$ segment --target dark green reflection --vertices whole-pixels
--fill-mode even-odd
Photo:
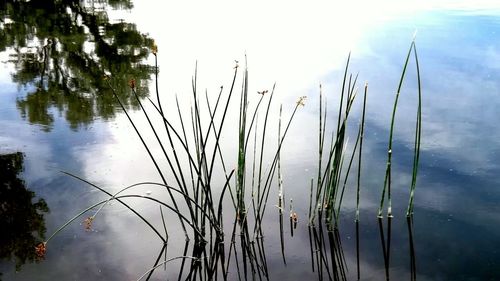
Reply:
[[[27,189],[24,182],[19,176],[23,169],[24,155],[20,152],[10,154],[0,155],[0,255],[0,259],[5,260],[15,260],[16,266],[16,270],[20,270],[21,266],[27,262],[32,262],[37,260],[34,247],[43,239],[46,231],[44,215],[49,209],[46,203],[43,199],[34,200],[35,196],[34,192]]]
[[[127,85],[127,80],[134,78],[137,82],[138,92],[143,95],[147,94],[146,83],[154,69],[143,63],[154,43],[152,39],[137,31],[135,25],[123,21],[111,23],[106,12],[107,6],[130,9],[132,5],[130,0],[86,1],[72,0],[37,0],[27,1],[5,0],[0,2],[0,51],[8,51],[9,61],[15,65],[15,71],[12,75],[12,79],[21,86],[32,86],[26,97],[18,99],[17,106],[23,117],[27,118],[29,122],[44,125],[45,130],[51,129],[56,111],[65,116],[72,129],[77,129],[83,125],[87,125],[96,117],[107,119],[114,116],[117,107],[106,82],[103,78],[106,74],[112,77],[111,82],[127,106],[134,107],[138,106],[134,100]]]

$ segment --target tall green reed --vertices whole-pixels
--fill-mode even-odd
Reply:
[[[418,169],[420,149],[421,129],[421,86],[420,71],[416,49],[415,39],[413,39],[407,54],[399,81],[394,102],[391,118],[387,155],[386,169],[380,204],[378,211],[378,217],[381,219],[386,196],[386,192],[387,194],[388,205],[387,210],[387,216],[392,218],[391,182],[392,184],[392,156],[393,140],[397,107],[405,76],[409,63],[412,52],[413,50],[416,67],[418,90],[418,102],[415,135],[415,141],[413,155],[414,155],[412,171],[412,181],[410,187],[410,198],[407,211],[407,216],[411,215],[413,211],[413,201],[416,184]]]

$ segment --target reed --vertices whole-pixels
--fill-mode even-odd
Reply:
[[[414,201],[414,197],[416,186],[419,163],[421,136],[422,112],[422,92],[420,72],[417,51],[415,41],[414,39],[412,45],[413,45],[414,57],[416,68],[417,79],[418,91],[418,103],[416,121],[415,135],[413,159],[412,175],[412,179],[410,187],[410,195],[409,202],[406,215],[409,217],[413,215]]]
[[[362,155],[362,151],[364,134],[364,130],[366,110],[366,103],[368,87],[368,83],[365,83],[363,100],[363,104],[361,121],[359,127],[359,131],[358,138],[359,142],[358,159],[357,179],[356,202],[355,225],[356,239],[356,256],[357,274],[357,278],[359,281],[361,277],[360,266],[360,238],[359,240],[360,234],[359,226],[360,216],[360,201],[361,179]]]
[[[384,183],[381,196],[380,205],[378,211],[378,217],[382,218],[383,208],[385,203],[386,193],[388,202],[387,213],[387,217],[392,217],[391,183],[392,171],[392,150],[396,113],[400,95],[412,52],[413,50],[416,64],[417,79],[418,87],[418,102],[416,124],[415,135],[414,156],[412,172],[412,181],[410,187],[410,199],[407,211],[407,216],[410,216],[413,211],[413,201],[418,169],[420,146],[421,122],[421,90],[420,71],[418,63],[418,59],[416,51],[415,39],[414,37],[407,54],[399,81],[394,102],[391,119],[388,145],[387,152],[386,172],[385,173]]]

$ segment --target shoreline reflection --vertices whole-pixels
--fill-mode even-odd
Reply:
[[[35,251],[35,246],[45,238],[46,229],[44,215],[49,212],[49,207],[43,198],[37,198],[35,193],[27,188],[24,181],[20,175],[23,170],[24,162],[24,154],[20,152],[7,154],[0,155],[0,224],[2,227],[0,233],[0,260],[9,260],[15,262],[15,270],[19,271],[24,264],[28,263],[39,262],[40,260]]]
[[[110,75],[112,85],[120,95],[121,99],[127,107],[137,109],[139,104],[128,93],[127,81],[135,78],[141,96],[148,96],[148,80],[155,69],[144,63],[154,45],[153,40],[136,29],[136,25],[122,21],[112,22],[106,9],[107,4],[114,8],[132,8],[131,2],[127,0],[111,1],[98,4],[76,0],[54,1],[21,1],[7,0],[0,3],[0,27],[3,31],[0,37],[0,51],[6,51],[9,55],[8,62],[14,65],[15,71],[11,76],[13,82],[28,90],[26,96],[18,98],[16,103],[21,116],[33,124],[43,125],[43,130],[48,131],[52,129],[56,112],[63,115],[73,130],[88,126],[95,118],[112,119],[119,110],[104,77]]]

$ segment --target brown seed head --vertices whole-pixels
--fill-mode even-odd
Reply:
[[[305,102],[307,98],[307,96],[301,96],[296,103],[297,103],[297,106],[305,106]]]
[[[42,242],[35,246],[35,252],[37,260],[43,260],[45,258],[46,250],[46,242]]]
[[[135,79],[130,79],[128,85],[129,83],[129,87],[132,89],[135,89],[136,85],[136,83]]]
[[[84,223],[85,230],[87,231],[91,231],[92,229],[92,224],[94,217],[92,216],[87,218],[86,218],[83,223]]]

